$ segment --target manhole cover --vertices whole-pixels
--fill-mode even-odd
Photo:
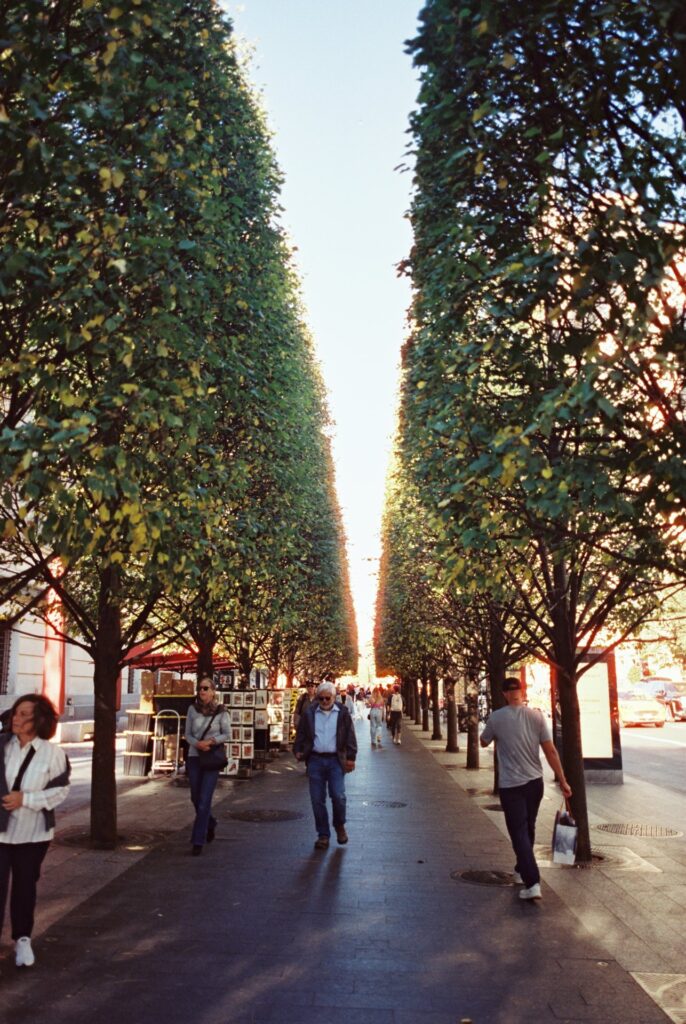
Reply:
[[[166,838],[167,833],[147,831],[133,831],[117,835],[116,848],[136,852],[149,848]],[[61,832],[56,833],[54,841],[59,845],[82,847],[92,849],[107,849],[101,845],[93,842],[91,838],[90,829],[68,829]]]
[[[603,824],[594,826],[597,830],[613,834],[652,838],[666,838],[679,837],[683,835],[681,831],[661,826],[647,825],[632,823],[617,823],[615,824]]]
[[[404,802],[395,801],[379,800],[369,802],[370,806],[378,807],[397,808],[402,808],[408,805]]]
[[[255,810],[234,811],[229,813],[228,817],[234,820],[252,822],[277,822],[297,820],[304,818],[302,813],[293,811],[274,809],[253,809]]]
[[[514,883],[512,874],[507,872],[492,870],[467,870],[465,871],[457,871],[451,872],[450,878],[459,881],[463,881],[475,884],[495,886],[512,886]]]

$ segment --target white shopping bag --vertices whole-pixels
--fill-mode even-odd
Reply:
[[[564,805],[556,814],[552,842],[553,862],[563,864],[574,865],[575,861],[578,832],[578,828],[570,812]]]

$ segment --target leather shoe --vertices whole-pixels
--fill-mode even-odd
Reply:
[[[348,841],[349,837],[344,826],[340,828],[336,829],[337,838],[339,845],[345,845]]]
[[[314,844],[314,848],[322,850],[328,849],[329,845],[329,838],[326,836],[319,836]]]
[[[192,850],[192,855],[194,856],[198,856],[202,854],[203,849],[202,845],[193,845]]]

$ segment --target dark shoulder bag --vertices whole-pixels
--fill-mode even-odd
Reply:
[[[197,755],[199,767],[203,771],[221,771],[228,766],[228,760],[225,753],[225,747],[223,743],[215,745],[206,751],[198,751]],[[213,720],[219,712],[218,708],[213,714],[200,739],[204,740],[211,727]]]

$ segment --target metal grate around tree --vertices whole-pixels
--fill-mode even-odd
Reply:
[[[653,825],[648,825],[637,823],[608,823],[594,826],[596,830],[608,833],[620,835],[632,836],[644,838],[671,838],[683,836],[683,832],[666,827]]]

